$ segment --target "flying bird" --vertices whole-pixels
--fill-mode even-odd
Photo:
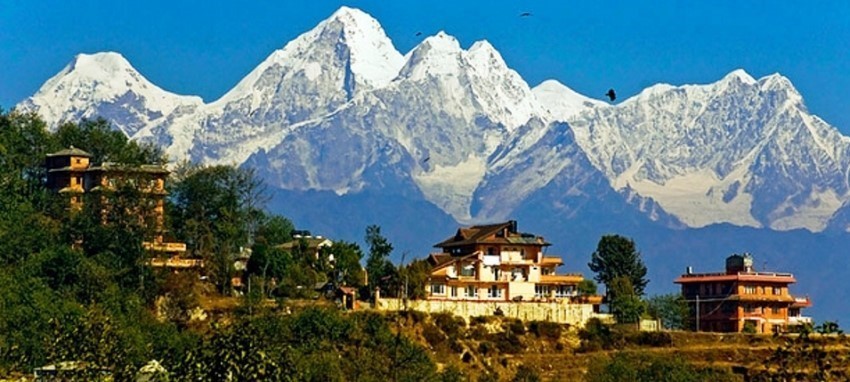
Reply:
[[[530,12],[524,12],[520,14],[520,17],[528,17],[532,16],[532,13]]]
[[[430,155],[429,157],[427,157],[421,162],[426,163],[430,160]]]
[[[422,32],[420,31],[418,32],[416,32],[415,36],[421,36],[422,34]]]
[[[610,100],[612,103],[616,98],[616,94],[614,89],[609,89],[607,93],[605,94]]]

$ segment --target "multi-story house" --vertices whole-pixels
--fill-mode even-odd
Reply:
[[[578,297],[577,285],[584,279],[580,273],[558,274],[555,269],[564,264],[560,257],[545,255],[545,248],[551,245],[542,237],[532,234],[518,232],[516,220],[503,223],[459,228],[455,235],[435,245],[443,251],[428,256],[432,267],[426,288],[429,300],[529,301],[566,301]]]
[[[138,214],[141,222],[149,224],[150,237],[142,243],[143,248],[154,253],[150,263],[153,267],[162,267],[174,269],[203,267],[202,260],[183,258],[187,248],[185,243],[167,241],[165,237],[164,214],[165,182],[169,171],[160,165],[142,165],[136,166],[107,162],[100,164],[91,163],[92,155],[72,146],[70,148],[47,155],[46,161],[47,175],[46,187],[51,191],[68,196],[68,209],[75,212],[83,208],[83,196],[87,193],[107,193],[115,190],[124,185],[129,185],[141,192],[145,203],[123,212]],[[105,222],[109,210],[104,209],[101,213]]]
[[[754,331],[758,333],[767,333],[784,331],[790,325],[811,322],[809,318],[800,315],[800,309],[811,306],[810,299],[791,296],[789,292],[789,285],[797,282],[791,273],[769,272],[758,272],[753,269],[753,258],[750,254],[736,255],[726,258],[726,271],[717,273],[694,273],[690,271],[676,279],[675,283],[681,284],[683,295],[689,304],[694,327],[700,331],[729,332]]]

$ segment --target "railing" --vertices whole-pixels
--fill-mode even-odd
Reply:
[[[730,276],[734,275],[743,276],[756,276],[779,277],[793,277],[793,273],[779,272],[754,272],[735,272],[731,273],[723,272],[701,273],[697,273],[685,274],[681,275],[682,278],[694,278],[698,277],[721,276]]]
[[[803,316],[791,316],[789,317],[788,318],[788,324],[791,325],[810,324],[814,323],[811,317]]]

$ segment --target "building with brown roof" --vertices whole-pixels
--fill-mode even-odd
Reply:
[[[88,193],[98,193],[102,195],[114,191],[122,186],[129,185],[140,191],[145,198],[146,204],[131,210],[143,220],[142,216],[150,216],[152,237],[142,243],[143,248],[154,253],[150,262],[152,266],[172,269],[195,268],[204,266],[201,260],[183,258],[187,248],[185,243],[167,241],[165,238],[164,211],[164,199],[166,195],[165,182],[170,172],[164,167],[159,165],[131,165],[107,162],[96,164],[91,163],[92,155],[78,148],[72,147],[47,155],[45,163],[47,174],[46,186],[51,191],[68,196],[68,207],[72,212],[83,208],[83,196]]]
[[[811,322],[810,318],[801,316],[800,309],[811,306],[809,298],[793,297],[789,291],[789,285],[797,281],[791,273],[769,272],[759,272],[754,270],[752,256],[748,254],[740,255],[735,254],[726,258],[726,271],[718,273],[693,273],[689,270],[674,281],[682,286],[682,294],[689,303],[694,327],[699,331],[728,332],[740,332],[746,330],[753,330],[758,333],[784,332],[788,326]]]
[[[555,269],[564,264],[560,257],[545,255],[545,248],[551,245],[543,237],[518,231],[516,220],[502,223],[459,228],[454,235],[435,245],[443,251],[429,255],[428,260],[432,266],[426,288],[429,300],[520,301],[565,301],[578,296],[577,286],[584,279],[580,273],[558,274]]]

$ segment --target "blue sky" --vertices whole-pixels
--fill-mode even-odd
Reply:
[[[850,98],[844,95],[850,87],[850,1],[791,2],[787,1],[655,1],[651,2],[571,1],[347,1],[254,1],[232,2],[182,1],[24,1],[0,0],[0,106],[7,109],[36,91],[42,83],[64,67],[76,54],[110,50],[122,53],[146,77],[168,91],[202,96],[207,101],[215,100],[277,48],[316,25],[343,4],[361,9],[378,19],[400,52],[407,52],[424,37],[442,30],[457,37],[465,48],[480,39],[489,40],[502,54],[507,62],[533,86],[551,77],[586,95],[601,99],[608,87],[616,88],[623,99],[656,82],[676,84],[713,82],[734,69],[743,68],[756,78],[777,72],[789,77],[803,95],[809,109],[850,136]],[[532,17],[519,18],[521,12],[532,12]]]

